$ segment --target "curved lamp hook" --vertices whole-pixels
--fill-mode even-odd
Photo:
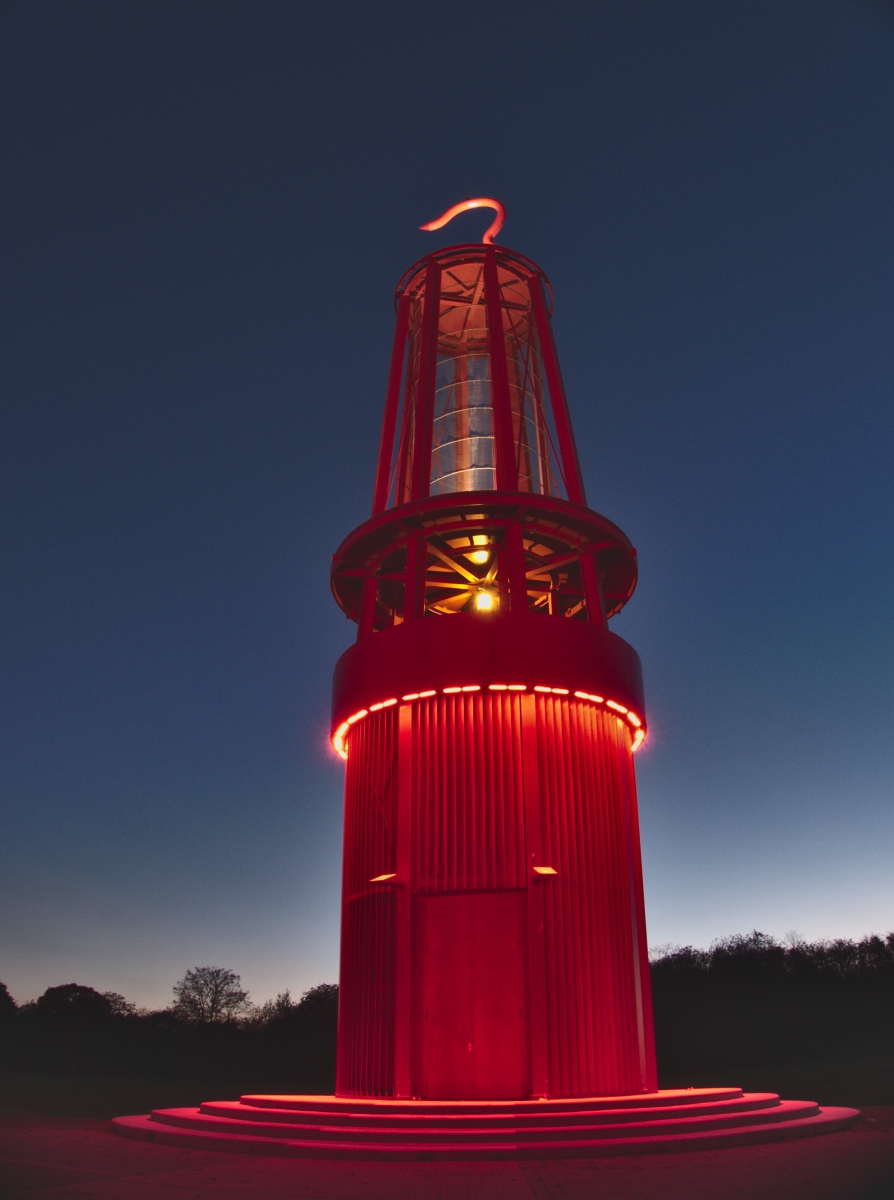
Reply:
[[[492,198],[477,198],[466,200],[451,207],[439,218],[419,228],[425,231],[435,231],[441,228],[461,212],[482,207],[487,207],[495,209],[497,216],[482,238],[483,244],[491,244],[505,221],[506,211],[502,203]]]

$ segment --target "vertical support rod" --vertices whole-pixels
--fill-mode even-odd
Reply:
[[[496,249],[488,246],[484,259],[484,288],[493,408],[496,457],[496,487],[502,491],[517,491],[519,486],[506,356],[501,297],[496,261]]]
[[[578,456],[568,410],[567,402],[549,317],[546,310],[539,276],[532,276],[528,282],[529,290],[552,407],[553,415],[562,463],[562,471],[569,500],[582,505],[586,503]]]
[[[373,501],[372,514],[376,515],[386,508],[389,494],[395,435],[408,331],[409,296],[404,292],[399,301],[396,326],[390,366],[385,408]]]
[[[441,270],[438,262],[433,258],[428,260],[424,300],[422,342],[420,359],[419,390],[416,397],[417,417],[414,428],[415,445],[412,452],[413,475],[411,499],[420,499],[429,496],[431,471],[435,370],[437,362]]]
[[[598,561],[593,553],[585,553],[580,556],[580,563],[586,601],[589,622],[603,628],[608,628],[603,591],[599,575]]]
[[[546,988],[546,971],[545,924],[543,906],[543,886],[537,886],[534,868],[543,864],[540,801],[539,762],[537,738],[536,697],[529,693],[519,697],[521,709],[523,777],[525,816],[525,838],[527,863],[528,993],[530,1020],[530,1034],[531,1096],[544,1097],[550,1095],[548,1041],[548,1010]]]
[[[404,620],[415,620],[423,615],[424,601],[424,576],[426,564],[426,543],[422,534],[413,533],[408,536],[404,604]]]
[[[521,614],[527,612],[528,607],[527,588],[527,579],[525,566],[523,532],[521,521],[517,518],[510,521],[506,530],[505,553],[508,566],[510,605],[510,613]]]
[[[396,1098],[409,1099],[413,1094],[411,1067],[412,1015],[411,995],[412,981],[412,911],[412,825],[413,803],[413,712],[411,704],[401,704],[398,711],[398,774],[396,870],[398,879],[395,950],[394,1071],[394,1094]]]
[[[358,624],[358,639],[373,632],[374,628],[375,613],[378,585],[377,576],[373,573],[363,579],[360,612]]]

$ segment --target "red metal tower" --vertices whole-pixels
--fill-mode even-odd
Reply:
[[[398,316],[372,517],[347,538],[335,556],[332,581],[337,602],[359,625],[358,641],[339,659],[334,680],[333,745],[347,761],[337,1095],[255,1095],[114,1120],[123,1136],[253,1154],[395,1160],[542,1158],[740,1146],[847,1129],[859,1112],[727,1087],[657,1091],[632,755],[645,735],[639,659],[606,625],[636,587],[636,555],[622,531],[586,506],[550,324],[549,283],[531,260],[491,243],[503,216],[498,202],[474,199],[424,228],[438,228],[461,209],[489,205],[499,212],[482,245],[451,246],[430,255],[407,272],[397,289]]]
[[[357,641],[336,664],[333,702],[333,744],[347,761],[337,1094],[344,1096],[480,1099],[589,1096],[654,1091],[656,1084],[633,755],[646,733],[640,667],[636,652],[606,626],[635,590],[636,553],[621,529],[587,507],[550,323],[551,287],[539,267],[524,256],[491,243],[503,211],[495,201],[471,201],[445,214],[486,203],[500,212],[484,243],[439,249],[409,269],[396,289],[397,319],[372,516],[347,537],[333,558],[332,586],[338,604],[359,625]]]

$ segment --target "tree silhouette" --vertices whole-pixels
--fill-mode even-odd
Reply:
[[[111,998],[87,986],[72,983],[49,988],[38,998],[34,1005],[37,1016],[44,1022],[51,1021],[70,1026],[98,1023],[108,1019],[114,1011]],[[123,1002],[123,997],[115,997]]]
[[[248,1012],[251,1007],[248,993],[241,988],[241,978],[229,969],[210,966],[189,969],[183,978],[176,983],[173,989],[175,1000],[173,1010],[175,1014],[194,1023],[206,1025],[228,1022]]]
[[[5,984],[0,983],[0,1025],[13,1020],[16,1014],[18,1007]]]

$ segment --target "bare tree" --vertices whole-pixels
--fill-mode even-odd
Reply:
[[[225,968],[206,966],[189,969],[185,975],[173,988],[175,999],[173,1010],[177,1015],[200,1024],[219,1023],[232,1020],[246,1013],[251,1007],[248,993],[242,989],[240,976]]]

